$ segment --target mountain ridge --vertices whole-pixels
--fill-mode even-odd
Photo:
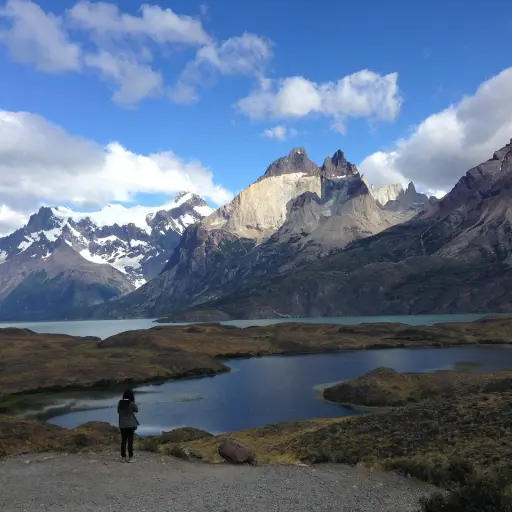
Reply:
[[[395,225],[373,236],[354,241],[344,249],[294,272],[273,278],[261,285],[237,289],[231,294],[177,313],[175,317],[184,320],[246,318],[265,318],[269,316],[314,317],[323,316],[421,314],[429,313],[512,312],[512,169],[512,141],[495,153],[492,158],[469,170],[443,199],[429,204],[425,210],[404,223]]]
[[[308,159],[305,148],[293,148],[288,155],[275,161],[256,182],[250,185],[230,202],[194,226],[187,228],[162,273],[143,287],[95,312],[94,317],[141,316],[157,316],[171,308],[178,309],[215,299],[236,289],[240,282],[247,283],[286,273],[344,247],[355,240],[371,235],[409,218],[418,213],[413,209],[388,211],[376,202],[355,165],[348,162],[340,150],[325,159],[321,168]]]
[[[66,207],[41,207],[37,213],[31,215],[26,225],[7,236],[0,238],[0,319],[40,319],[68,317],[74,309],[85,308],[129,293],[160,273],[186,227],[198,221],[213,211],[197,194],[183,193],[163,208],[138,206],[129,208],[119,205],[111,205],[96,212],[76,212]],[[45,304],[45,294],[49,297]]]

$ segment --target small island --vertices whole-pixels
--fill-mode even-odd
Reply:
[[[460,396],[478,393],[512,390],[512,370],[493,373],[466,373],[447,371],[442,371],[434,373],[399,373],[390,368],[380,367],[356,379],[339,383],[323,390],[323,397],[328,401],[355,406],[374,407],[393,407],[422,402],[428,399],[455,395]]]

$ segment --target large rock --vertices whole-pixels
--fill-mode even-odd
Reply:
[[[251,449],[243,445],[242,445],[231,439],[224,439],[220,444],[218,448],[218,452],[220,456],[228,462],[235,464],[240,464],[247,463],[252,464],[255,460],[255,456]]]

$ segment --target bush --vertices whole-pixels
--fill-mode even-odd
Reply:
[[[147,437],[142,437],[138,439],[138,448],[142,451],[150,452],[155,453],[159,452],[160,442],[155,436],[151,436]]]
[[[512,496],[509,491],[509,484],[505,478],[483,478],[473,477],[457,487],[447,495],[438,493],[428,498],[421,499],[421,512],[512,512]]]
[[[89,444],[89,440],[87,435],[83,433],[76,433],[74,437],[74,442],[76,447],[80,449],[80,448],[84,448],[88,446]]]

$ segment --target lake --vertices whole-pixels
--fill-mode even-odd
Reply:
[[[226,432],[279,422],[321,417],[336,417],[357,414],[354,410],[322,400],[319,392],[326,384],[354,378],[381,366],[386,366],[402,372],[429,372],[454,369],[465,371],[494,371],[512,368],[512,348],[501,346],[466,347],[349,351],[337,353],[294,356],[276,356],[228,361],[233,372],[210,377],[169,382],[158,386],[139,387],[135,391],[140,410],[138,417],[141,423],[138,433],[142,435],[155,434],[181,426],[192,426],[216,433]],[[27,413],[63,427],[74,427],[88,421],[105,421],[117,425],[116,406],[120,390],[60,394],[49,397],[46,405]]]
[[[96,336],[103,339],[127,330],[147,329],[161,324],[154,323],[154,319],[125,319],[119,320],[64,321],[52,322],[28,322],[0,323],[0,327],[10,327],[27,328],[39,333],[59,333],[77,336]],[[219,322],[225,325],[234,325],[240,327],[246,327],[256,325],[269,325],[286,322],[329,323],[344,325],[352,325],[362,323],[391,322],[397,322],[412,325],[431,325],[435,323],[450,322],[471,322],[490,314],[428,315],[375,316],[332,317],[312,318],[280,319],[238,320]],[[175,325],[185,325],[183,324],[171,324]]]

